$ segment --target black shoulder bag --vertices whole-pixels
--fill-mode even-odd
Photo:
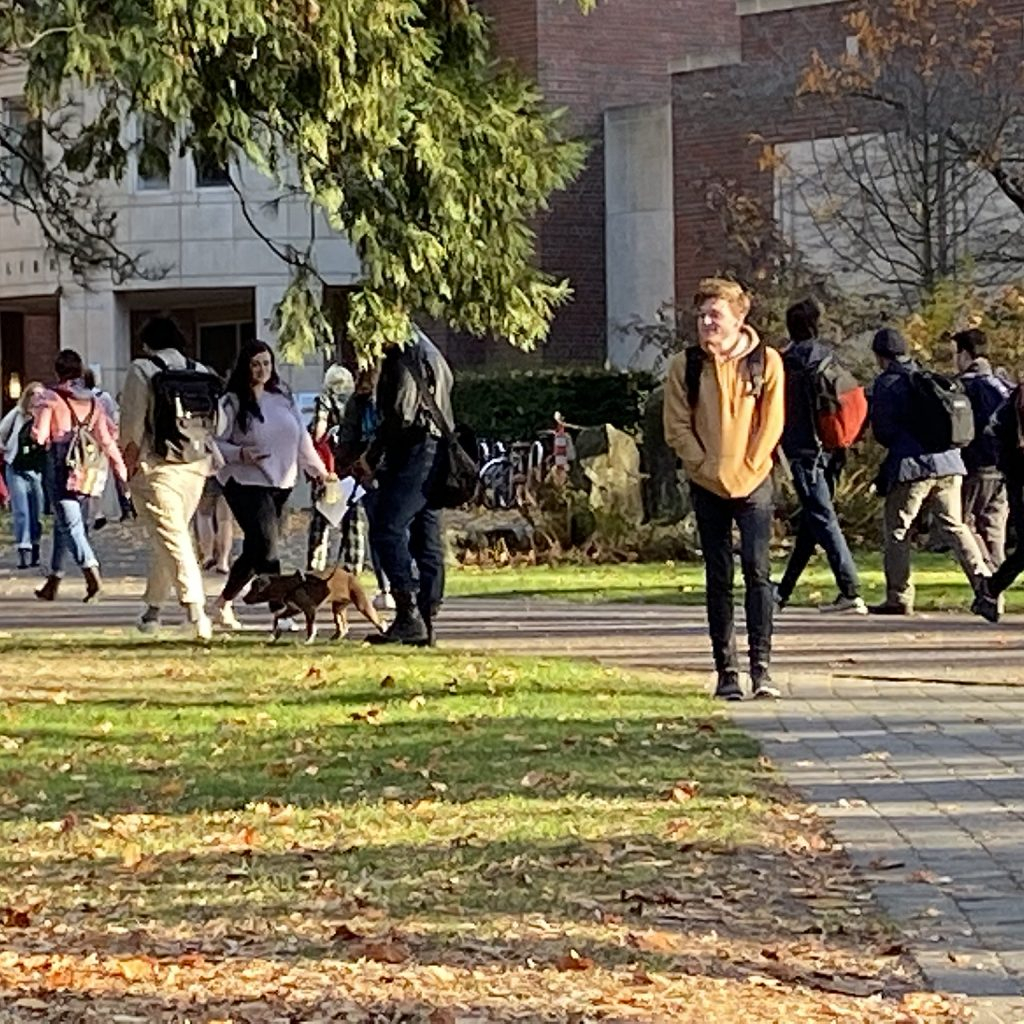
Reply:
[[[433,503],[442,508],[457,508],[467,504],[475,498],[479,485],[479,468],[476,461],[465,448],[456,429],[451,425],[443,414],[428,386],[414,357],[406,365],[417,386],[421,403],[433,422],[442,433],[442,456],[438,474],[433,486],[431,497]]]

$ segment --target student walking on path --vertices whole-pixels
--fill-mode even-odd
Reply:
[[[912,615],[915,595],[911,575],[911,528],[922,511],[932,513],[932,521],[945,536],[976,594],[990,571],[973,535],[964,523],[962,489],[965,467],[960,448],[947,446],[938,450],[926,440],[929,434],[948,435],[950,429],[927,419],[940,413],[928,413],[918,399],[914,376],[921,370],[909,356],[905,340],[894,328],[877,331],[871,345],[881,372],[875,380],[872,396],[871,422],[877,441],[888,450],[876,482],[878,493],[884,497],[884,567],[886,582],[886,601],[870,607],[872,615]]]
[[[1014,530],[1015,546],[990,579],[983,580],[971,611],[993,622],[998,622],[1001,612],[1001,597],[1024,571],[1024,384],[1019,384],[993,418],[991,432],[997,445],[999,467],[1004,475],[1010,518]]]
[[[32,382],[26,385],[16,406],[8,412],[0,423],[0,449],[3,453],[6,479],[13,520],[14,539],[18,554],[18,569],[26,569],[39,566],[44,498],[42,478],[47,452],[32,437],[34,406],[44,391],[42,383]]]
[[[279,547],[280,529],[285,505],[301,470],[320,482],[329,477],[290,393],[278,377],[272,349],[265,342],[253,341],[243,346],[230,377],[222,404],[223,419],[217,442],[225,463],[218,475],[226,499],[243,533],[242,551],[232,565],[217,605],[220,624],[232,629],[241,627],[231,604],[255,575],[280,573]]]
[[[120,432],[139,516],[150,540],[151,558],[143,600],[146,607],[137,623],[140,632],[153,633],[160,628],[161,610],[173,592],[184,609],[196,639],[208,640],[213,629],[205,609],[206,597],[190,528],[206,479],[221,462],[213,440],[218,410],[219,380],[204,367],[183,356],[184,339],[173,319],[157,316],[146,323],[139,337],[145,355],[131,364],[122,395]],[[187,416],[187,423],[179,422],[177,415]],[[182,425],[190,432],[187,438],[181,431]]]
[[[735,630],[733,598],[734,578],[733,525],[739,528],[741,566],[744,578],[750,671],[754,697],[778,697],[770,675],[774,601],[770,576],[770,546],[774,508],[772,472],[774,451],[782,435],[784,415],[784,373],[780,353],[767,347],[745,321],[750,308],[750,297],[735,283],[715,278],[702,281],[695,297],[699,345],[674,356],[668,367],[664,410],[665,438],[678,454],[688,476],[706,570],[706,607],[717,678],[716,697],[728,700],[742,700]]]
[[[1008,513],[1006,483],[999,467],[998,442],[988,429],[991,419],[1009,396],[1011,387],[994,373],[987,357],[987,339],[980,329],[970,329],[953,334],[954,360],[962,383],[973,410],[975,429],[974,439],[962,451],[967,474],[963,484],[963,518],[974,537],[990,569],[994,571],[1004,560]]]
[[[823,549],[836,582],[838,595],[834,601],[821,607],[822,611],[867,614],[867,607],[861,596],[858,572],[851,552],[838,520],[833,501],[837,485],[846,461],[846,450],[825,451],[819,434],[815,399],[818,374],[822,366],[835,361],[835,352],[819,336],[820,309],[810,298],[790,307],[785,314],[790,342],[782,354],[785,377],[785,424],[782,437],[782,448],[789,462],[795,490],[801,507],[797,536],[784,574],[775,594],[779,609],[787,604],[816,547]]]
[[[51,601],[56,598],[63,575],[65,558],[70,554],[82,572],[86,585],[85,602],[97,598],[102,585],[98,561],[88,539],[88,520],[96,476],[105,456],[120,480],[127,482],[126,467],[115,440],[115,429],[95,397],[84,385],[82,359],[76,351],[65,349],[58,354],[55,364],[58,384],[40,397],[32,433],[35,440],[48,448],[43,481],[53,512],[53,547],[49,577],[35,595],[42,600]]]

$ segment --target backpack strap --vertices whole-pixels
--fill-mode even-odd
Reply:
[[[150,355],[145,358],[157,367],[158,371],[165,372],[168,370],[168,365],[162,358],[156,355]]]
[[[61,397],[67,406],[75,429],[89,429],[95,412],[96,405],[96,401],[95,397],[90,398],[90,407],[85,419],[81,420],[77,415],[70,399],[64,392],[57,390],[54,392]]]
[[[699,345],[691,345],[685,351],[685,383],[688,402],[691,408],[695,407],[698,401],[702,374],[707,355]]]
[[[764,389],[766,372],[766,342],[760,340],[754,350],[748,354],[745,360],[751,385],[752,396],[759,401]]]

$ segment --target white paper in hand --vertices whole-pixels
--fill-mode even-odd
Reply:
[[[364,488],[356,483],[354,477],[348,476],[334,483],[334,485],[328,484],[323,495],[315,503],[315,508],[328,522],[333,528],[338,528],[350,505],[360,500],[365,492]]]

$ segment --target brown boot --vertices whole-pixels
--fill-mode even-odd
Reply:
[[[40,589],[35,591],[35,596],[39,599],[45,601],[54,601],[56,597],[61,582],[61,578],[54,575],[49,575]]]
[[[82,570],[86,586],[86,592],[82,602],[88,603],[96,599],[100,592],[102,587],[102,582],[98,568],[94,567],[89,567]]]

